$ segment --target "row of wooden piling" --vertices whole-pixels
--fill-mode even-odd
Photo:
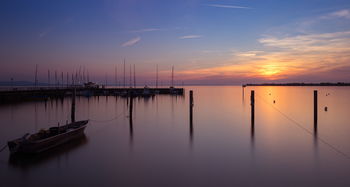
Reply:
[[[314,132],[317,133],[318,121],[318,91],[316,90],[315,89],[313,93],[314,101]],[[255,121],[255,91],[253,90],[251,90],[250,100],[251,102],[251,125],[252,129],[254,129]]]

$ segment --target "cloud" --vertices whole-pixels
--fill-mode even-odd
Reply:
[[[325,19],[340,18],[350,19],[350,10],[346,9],[342,9],[344,10],[339,10],[326,15],[327,16],[322,16],[321,18]]]
[[[200,68],[200,67],[179,71],[178,74],[185,79],[200,79],[204,80],[214,76],[218,80],[221,78],[226,80],[233,79],[238,77],[242,80],[246,79],[256,81],[291,81],[343,81],[350,78],[350,74],[348,70],[350,69],[350,29],[349,31],[314,34],[302,34],[293,36],[285,37],[265,36],[257,41],[262,45],[262,50],[255,50],[238,52],[234,51],[231,59],[228,59],[219,67],[216,62],[213,67]]]
[[[219,8],[223,8],[238,9],[250,9],[252,8],[248,7],[239,6],[229,5],[215,4],[206,4],[206,6],[214,7]]]
[[[122,47],[125,47],[132,46],[138,43],[141,39],[141,37],[135,37],[137,38],[133,38],[127,41],[122,44]]]
[[[339,10],[339,11],[323,14],[330,19],[325,20],[322,16],[316,16],[312,18],[306,18],[308,28],[306,32],[299,32],[295,24],[289,24],[284,27],[275,30],[276,32],[265,34],[257,41],[260,45],[257,50],[253,49],[244,51],[231,50],[231,56],[226,56],[222,59],[209,59],[212,63],[208,66],[204,67],[202,65],[205,60],[201,59],[193,66],[176,73],[184,79],[193,80],[205,80],[204,82],[213,80],[230,82],[238,80],[241,82],[296,82],[342,82],[350,80],[350,27],[335,27],[339,24],[347,24],[346,20],[340,20],[335,18],[347,18],[350,11]],[[322,29],[326,21],[327,25],[333,25],[333,29]]]
[[[162,29],[156,28],[143,28],[145,29],[134,30],[130,32],[134,32],[139,33],[145,32],[149,32],[158,31]]]
[[[199,35],[186,35],[184,36],[180,36],[179,39],[191,39],[200,38],[203,36]]]

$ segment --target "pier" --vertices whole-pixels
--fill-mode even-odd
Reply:
[[[159,94],[182,95],[184,94],[184,88],[172,88],[174,87],[166,88],[131,88],[99,88],[74,87],[31,87],[29,88],[13,88],[5,90],[0,90],[0,103],[18,102],[23,101],[39,100],[43,100],[51,98],[56,98],[68,96],[71,96],[73,93],[74,88],[75,88],[77,96],[119,96],[126,97],[131,95],[135,97],[146,97],[153,96]]]

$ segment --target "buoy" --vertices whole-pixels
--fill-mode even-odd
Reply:
[[[328,107],[327,106],[323,109],[326,111],[328,111]]]
[[[275,100],[273,100],[273,103],[275,103]]]

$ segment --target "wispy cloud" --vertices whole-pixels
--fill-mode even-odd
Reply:
[[[140,33],[145,32],[150,32],[162,30],[158,28],[143,28],[145,29],[134,30],[130,32]]]
[[[299,81],[342,81],[347,80],[350,76],[348,70],[350,70],[350,29],[349,31],[324,33],[318,34],[302,34],[293,36],[285,37],[266,36],[257,41],[262,44],[262,50],[251,51],[233,52],[233,56],[220,66],[216,64],[212,67],[190,69],[178,72],[180,76],[190,79],[206,79],[214,76],[217,80],[222,79],[232,80],[236,76],[247,80],[251,79],[263,81],[274,80]]]
[[[141,39],[141,37],[135,37],[137,38],[133,38],[127,41],[122,44],[122,47],[125,47],[132,46],[138,43]]]
[[[199,35],[186,35],[184,36],[180,36],[179,39],[193,39],[200,38],[203,36]]]
[[[240,6],[230,5],[216,4],[208,4],[204,5],[207,6],[219,8],[223,8],[238,9],[252,9],[249,7]]]
[[[344,10],[339,10],[326,15],[321,17],[321,18],[326,19],[337,18],[341,18],[350,19],[350,10],[346,9],[342,9]]]

